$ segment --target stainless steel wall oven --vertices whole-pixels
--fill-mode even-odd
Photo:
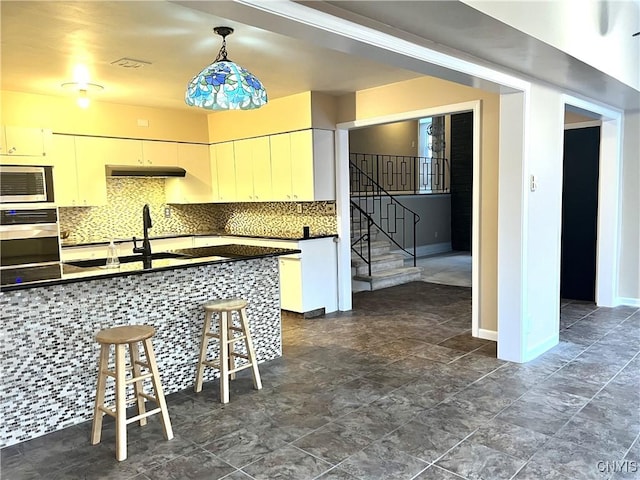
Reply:
[[[0,205],[0,284],[5,285],[45,279],[60,278],[61,274],[60,257],[59,230],[56,208],[33,208],[28,205],[10,206]]]

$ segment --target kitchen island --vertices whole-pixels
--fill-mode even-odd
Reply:
[[[165,393],[171,393],[192,387],[204,314],[201,305],[209,299],[239,297],[248,300],[247,313],[259,363],[282,355],[278,257],[297,252],[293,250],[233,245],[200,252],[208,255],[154,260],[149,270],[123,263],[119,269],[106,269],[99,266],[63,266],[62,278],[2,287],[0,294],[0,308],[2,312],[2,337],[0,348],[3,372],[0,382],[0,415],[3,419],[0,434],[0,447],[7,446],[91,419],[96,385],[97,362],[99,349],[93,338],[100,329],[129,324],[150,324],[157,330],[153,342]],[[212,380],[218,372],[207,368],[205,380]]]

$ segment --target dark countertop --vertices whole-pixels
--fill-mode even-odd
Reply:
[[[270,240],[289,240],[294,241],[311,240],[321,238],[328,238],[337,237],[337,234],[324,234],[312,235],[307,238],[296,236],[284,236],[239,234],[235,234],[223,232],[214,232],[180,233],[166,233],[155,235],[150,235],[150,240],[159,239],[165,239],[198,236],[219,236],[245,238],[252,238]],[[74,242],[66,240],[61,240],[61,247],[67,247],[102,245],[109,245],[110,239],[100,239],[90,241]],[[128,238],[117,238],[113,240],[115,244],[132,241],[132,237]],[[140,241],[142,237],[135,237]]]
[[[232,262],[301,253],[298,249],[290,249],[237,245],[221,245],[208,247],[179,249],[168,252],[155,253],[151,269],[144,269],[139,255],[124,256],[120,258],[120,266],[116,268],[105,268],[106,259],[98,259],[61,262],[61,277],[51,279],[4,285],[0,287],[0,291],[10,291],[99,279],[144,274],[152,272],[186,268],[201,265]]]

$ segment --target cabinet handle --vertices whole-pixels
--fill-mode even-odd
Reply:
[[[11,154],[15,152],[16,152],[16,147],[10,147],[8,151],[9,154]]]

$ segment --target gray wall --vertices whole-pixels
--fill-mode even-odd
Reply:
[[[451,208],[450,195],[446,194],[436,194],[432,195],[409,195],[396,197],[403,205],[412,210],[420,216],[420,220],[416,228],[416,248],[426,247],[444,243],[450,243],[451,239]],[[408,247],[413,247],[413,237],[411,233],[411,220],[407,220],[405,227],[405,233]],[[381,206],[378,202],[375,207],[378,215],[382,205],[383,212],[387,207],[388,201],[383,200]],[[402,236],[400,232],[395,236],[399,241]],[[380,223],[380,219],[376,215],[375,219],[376,223]],[[368,201],[370,207],[371,200]],[[392,250],[396,249],[392,245]]]

